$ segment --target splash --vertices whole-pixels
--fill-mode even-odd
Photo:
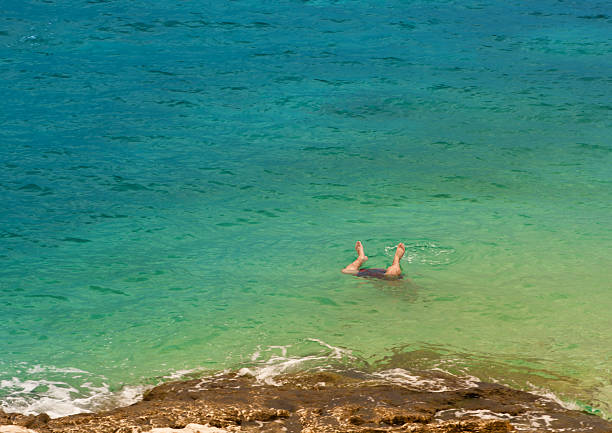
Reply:
[[[451,263],[453,260],[455,252],[455,248],[442,246],[433,241],[417,241],[415,242],[408,242],[404,243],[406,250],[405,254],[402,260],[411,263],[427,265],[443,265]],[[394,256],[397,245],[392,246],[385,246],[385,250],[384,254],[389,257],[393,257]]]
[[[314,338],[309,338],[304,341],[316,344],[314,348],[315,353],[304,355],[299,354],[293,355],[289,355],[289,350],[294,348],[297,353],[302,352],[304,348],[289,345],[285,346],[271,346],[263,350],[259,349],[252,355],[251,360],[255,364],[248,367],[244,367],[238,370],[238,374],[242,376],[248,375],[254,377],[258,382],[278,386],[282,384],[278,379],[280,375],[298,372],[308,370],[328,368],[334,365],[342,364],[345,361],[352,361],[357,360],[350,350],[345,349],[328,344],[321,340]],[[263,356],[268,353],[270,356]]]
[[[46,366],[36,365],[26,369],[29,379],[21,379],[17,377],[1,380],[2,398],[0,402],[0,408],[5,411],[33,415],[45,413],[54,418],[80,413],[88,413],[132,404],[140,400],[147,386],[126,386],[119,390],[112,390],[103,377],[96,377],[86,371],[75,368],[60,368],[53,366]]]
[[[402,368],[395,368],[373,373],[374,377],[380,378],[386,382],[395,384],[415,390],[425,390],[431,392],[442,392],[468,388],[473,388],[478,385],[479,379],[472,376],[458,376],[439,370],[433,370],[423,374],[412,372]]]

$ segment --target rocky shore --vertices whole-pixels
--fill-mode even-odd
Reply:
[[[26,432],[51,433],[137,433],[141,432],[166,433],[174,432],[195,433],[247,432],[278,433],[284,432],[327,433],[343,432],[360,433],[410,432],[415,433],[453,433],[466,432],[485,433],[528,432],[612,432],[612,423],[593,415],[565,408],[553,401],[540,396],[491,383],[458,381],[453,377],[440,374],[434,378],[421,379],[429,386],[411,386],[384,377],[364,376],[357,373],[316,372],[274,378],[277,383],[262,383],[250,376],[233,373],[200,379],[162,384],[147,392],[141,401],[130,406],[93,414],[81,414],[52,419],[44,414],[36,416],[0,412],[0,433]]]

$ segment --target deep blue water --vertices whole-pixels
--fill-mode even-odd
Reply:
[[[344,364],[373,367],[439,367],[527,389],[553,392],[565,401],[609,412],[612,405],[611,361],[612,143],[612,5],[607,1],[287,1],[147,2],[118,0],[73,2],[3,0],[0,17],[0,318],[0,399],[4,409],[57,415],[118,405],[137,397],[142,387],[189,371],[204,374],[290,359],[336,359],[340,347]],[[399,240],[409,247],[402,265],[409,279],[400,285],[358,280],[338,273],[353,258],[356,239],[363,240],[372,267],[386,267]]]

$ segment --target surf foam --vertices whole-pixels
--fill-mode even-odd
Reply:
[[[301,356],[297,355],[289,356],[289,350],[294,345],[280,346],[271,346],[263,350],[260,347],[251,357],[251,361],[257,364],[252,366],[240,368],[237,373],[240,375],[248,375],[254,377],[258,382],[278,386],[282,384],[276,379],[281,375],[310,369],[325,368],[334,365],[343,360],[351,360],[355,359],[350,350],[345,349],[331,345],[319,339],[313,338],[307,338],[307,342],[314,343],[320,347],[315,347],[315,354]],[[271,354],[266,358],[262,356],[267,353]],[[280,350],[279,354],[273,353]]]
[[[2,398],[0,402],[0,408],[6,412],[14,412],[29,415],[48,414],[51,418],[55,418],[80,413],[87,413],[115,407],[130,405],[140,400],[147,386],[127,386],[117,391],[111,390],[108,384],[98,378],[92,378],[88,372],[74,368],[62,368],[41,366],[37,365],[26,370],[33,377],[29,379],[21,379],[17,377],[0,380],[0,387],[2,391]],[[42,378],[43,374],[57,378]],[[63,380],[56,376],[64,376]]]

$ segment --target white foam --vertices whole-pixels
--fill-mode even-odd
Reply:
[[[320,354],[304,356],[289,356],[289,349],[293,346],[270,346],[266,349],[263,352],[270,352],[280,350],[280,354],[273,354],[266,359],[259,361],[258,365],[242,368],[238,371],[238,375],[246,375],[254,377],[258,382],[278,386],[282,384],[275,379],[280,375],[299,371],[305,369],[304,366],[308,364],[313,364],[316,366],[323,366],[328,363],[324,361],[339,360],[346,358],[350,359],[354,358],[351,351],[331,345],[319,339],[309,337],[306,341],[314,342],[326,349]],[[262,357],[262,349],[259,348],[251,358],[251,360],[256,361]]]
[[[447,264],[451,262],[451,255],[455,253],[455,249],[448,247],[440,247],[437,243],[429,241],[417,241],[412,243],[408,242],[404,242],[406,249],[405,254],[401,260],[410,263],[415,263],[433,265]],[[392,246],[385,246],[384,251],[385,250],[384,254],[391,257],[395,255],[395,250],[398,245]]]
[[[256,361],[260,356],[261,355],[259,347],[258,348],[251,356],[251,361]]]
[[[542,415],[536,416],[532,416],[530,420],[531,422],[531,426],[533,427],[540,428],[542,427],[547,428],[551,427],[553,421],[557,420],[556,419],[549,415],[543,414]],[[542,421],[543,425],[539,422]]]
[[[576,403],[571,401],[566,401],[562,400],[555,394],[552,391],[538,387],[528,382],[527,384],[531,387],[527,392],[537,395],[547,400],[552,401],[558,404],[562,407],[569,410],[576,410],[581,411],[584,409]]]
[[[561,432],[565,429],[554,428],[553,423],[557,419],[549,415],[542,413],[530,411],[519,415],[511,415],[507,413],[498,413],[486,409],[474,410],[467,410],[447,409],[436,414],[436,419],[444,419],[447,414],[452,414],[453,418],[458,419],[466,417],[471,418],[477,418],[485,420],[507,420],[511,422],[514,428],[518,431],[532,431],[535,429],[544,429],[548,430],[552,428],[557,432]]]
[[[36,415],[45,413],[54,418],[80,413],[86,413],[107,408],[130,405],[141,399],[146,387],[142,386],[130,387],[125,387],[115,392],[111,391],[106,383],[97,386],[90,382],[79,383],[79,389],[65,382],[40,379],[22,380],[14,376],[12,379],[0,381],[0,385],[5,395],[0,403],[0,407],[6,412],[15,412],[27,415]]]
[[[349,358],[353,358],[352,351],[338,347],[330,345],[326,343],[319,339],[313,338],[307,338],[308,341],[316,342],[322,346],[326,347],[333,352],[327,356],[330,358],[341,359],[345,357]]]
[[[440,392],[449,391],[466,388],[471,388],[477,386],[478,379],[472,376],[458,377],[450,374],[441,370],[448,378],[440,377],[424,377],[413,374],[406,370],[401,368],[396,368],[373,373],[374,376],[396,384],[420,390],[425,390],[433,392]]]
[[[297,358],[289,358],[273,356],[263,365],[249,368],[247,367],[242,368],[238,371],[238,375],[246,375],[253,376],[259,382],[277,386],[282,384],[275,380],[276,376],[297,370],[299,365],[310,361],[321,360],[325,359],[325,357],[310,356]]]
[[[463,410],[447,409],[449,410],[442,411],[436,416],[441,416],[449,412],[453,412],[454,418],[471,417],[487,420],[508,420],[512,418],[509,414],[492,412],[492,411],[486,409],[474,410]]]
[[[0,406],[4,411],[35,415],[46,413],[52,418],[82,413],[94,412],[129,405],[139,401],[150,386],[126,386],[118,391],[111,389],[106,378],[94,375],[78,368],[20,364],[13,371],[14,376],[0,381],[2,392]],[[290,351],[296,348],[292,345],[276,345],[263,349],[259,348],[250,358],[255,365],[239,369],[239,375],[249,375],[255,377],[258,382],[268,384],[281,385],[275,378],[282,374],[304,370],[308,367],[329,365],[330,361],[353,357],[350,351],[334,346],[316,338],[306,339],[306,349],[312,351],[308,344],[315,343],[318,347],[315,354],[304,356],[291,356]],[[161,378],[161,381],[179,380],[205,372],[206,368],[196,368],[175,371]],[[227,370],[203,379],[203,383],[212,381],[227,374]],[[26,379],[18,378],[24,373],[28,374]],[[303,352],[304,347],[298,349]]]
[[[163,376],[163,379],[165,379],[165,381],[172,381],[184,379],[185,377],[190,375],[194,375],[204,370],[200,368],[194,368],[192,369],[187,369],[177,370],[167,375]]]
[[[36,365],[27,369],[26,372],[29,374],[33,374],[49,372],[58,373],[79,373],[88,374],[88,372],[75,368],[67,367],[69,368],[60,368],[53,366],[46,366]]]

